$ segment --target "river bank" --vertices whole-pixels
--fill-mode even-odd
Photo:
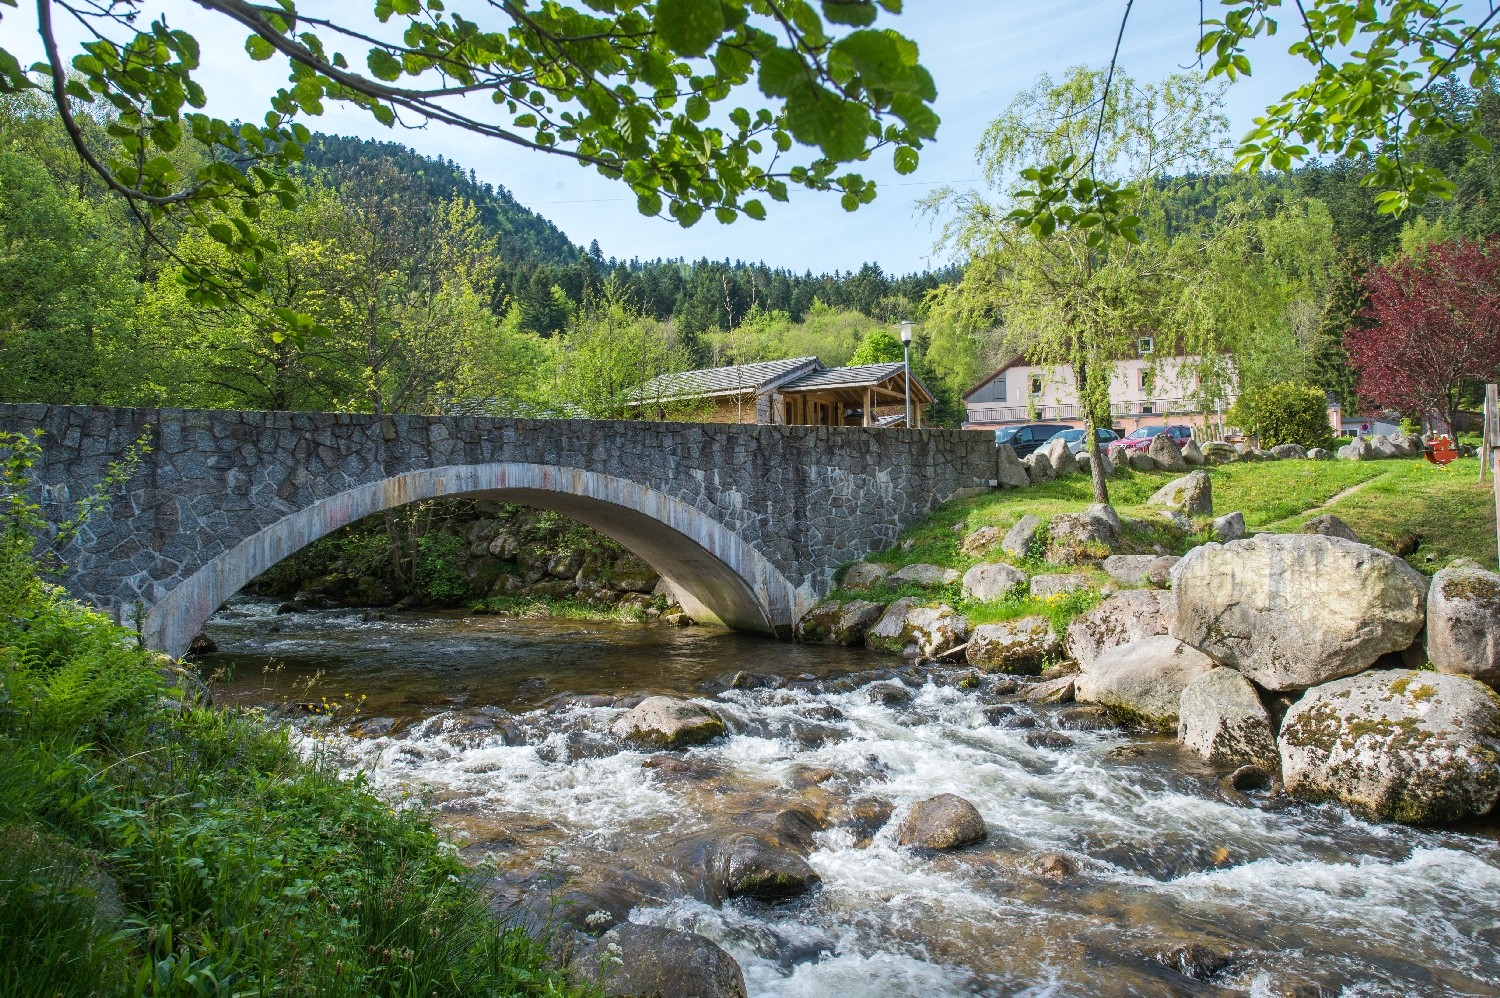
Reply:
[[[782,644],[721,631],[412,613],[369,622],[351,611],[292,615],[278,635],[263,631],[274,605],[235,604],[209,626],[223,651],[205,664],[235,667],[219,694],[239,704],[263,703],[296,731],[305,751],[326,753],[391,797],[427,802],[473,868],[484,870],[498,908],[555,914],[593,935],[618,920],[701,931],[737,958],[753,995],[1500,993],[1500,928],[1488,900],[1500,886],[1500,849],[1492,826],[1437,832],[1363,823],[1338,807],[1300,805],[1266,788],[1241,793],[1166,737],[1099,726],[1087,710],[1033,703],[1019,696],[1028,681],[948,667],[919,669],[859,650]],[[806,892],[774,902],[722,895],[704,873],[708,846],[750,831],[805,861],[819,881]],[[609,733],[642,695],[689,696],[724,717],[726,736],[665,757]],[[946,791],[974,802],[990,832],[982,844],[933,854],[898,845],[895,832],[915,802]],[[367,698],[328,717],[297,712],[294,684],[314,676],[332,700]]]

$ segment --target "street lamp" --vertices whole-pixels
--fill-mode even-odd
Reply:
[[[905,408],[905,422],[906,428],[911,429],[913,425],[911,405],[910,378],[910,346],[913,334],[913,322],[904,320],[900,325],[900,335],[903,346],[904,362]]]

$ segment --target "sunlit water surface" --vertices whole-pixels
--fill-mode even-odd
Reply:
[[[1333,807],[1305,807],[1266,795],[1236,795],[1169,740],[1113,731],[1066,731],[1072,745],[1033,748],[1036,732],[1056,729],[1056,708],[1016,706],[1023,728],[992,725],[983,708],[1012,700],[989,687],[970,691],[863,652],[799,646],[713,630],[430,614],[373,615],[351,610],[277,616],[271,603],[239,599],[207,627],[222,651],[205,659],[221,701],[266,707],[391,796],[429,801],[468,859],[495,872],[500,896],[582,922],[582,908],[707,934],[740,960],[752,996],[1063,995],[1500,995],[1500,847],[1493,824],[1443,833],[1364,823]],[[691,844],[717,832],[770,827],[790,808],[822,823],[808,859],[823,883],[805,898],[772,906],[750,900],[708,904],[692,882]],[[688,767],[643,767],[651,753],[629,749],[607,733],[622,710],[611,698],[656,693],[703,698],[726,718],[731,736],[681,754]],[[944,791],[971,800],[991,829],[984,844],[941,856],[897,848],[893,834],[907,804]],[[895,804],[894,818],[872,834],[851,817],[850,801],[873,796]],[[781,689],[728,687],[739,671],[783,677]],[[331,722],[319,717],[324,699],[339,705]]]

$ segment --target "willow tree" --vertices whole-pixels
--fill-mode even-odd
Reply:
[[[933,317],[974,328],[997,324],[1006,345],[1030,361],[1071,375],[1085,423],[1096,501],[1109,502],[1096,428],[1110,426],[1114,361],[1134,353],[1139,335],[1155,333],[1172,285],[1171,259],[1158,239],[1148,239],[1144,219],[1152,201],[1170,195],[1168,177],[1216,168],[1227,151],[1221,90],[1191,75],[1173,75],[1158,83],[1138,84],[1120,71],[1074,67],[1059,81],[1045,75],[988,127],[977,151],[988,192],[942,190],[927,201],[926,207],[944,219],[941,242],[965,267],[963,281],[933,297]],[[1038,223],[1024,209],[1065,173],[1067,196],[1102,210],[1079,209],[1063,202]]]

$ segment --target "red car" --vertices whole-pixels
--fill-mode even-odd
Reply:
[[[1154,437],[1164,432],[1168,433],[1179,447],[1185,445],[1193,436],[1191,426],[1178,424],[1163,426],[1153,426],[1141,427],[1128,434],[1120,441],[1109,446],[1113,447],[1117,446],[1132,450],[1144,450],[1148,449]]]

